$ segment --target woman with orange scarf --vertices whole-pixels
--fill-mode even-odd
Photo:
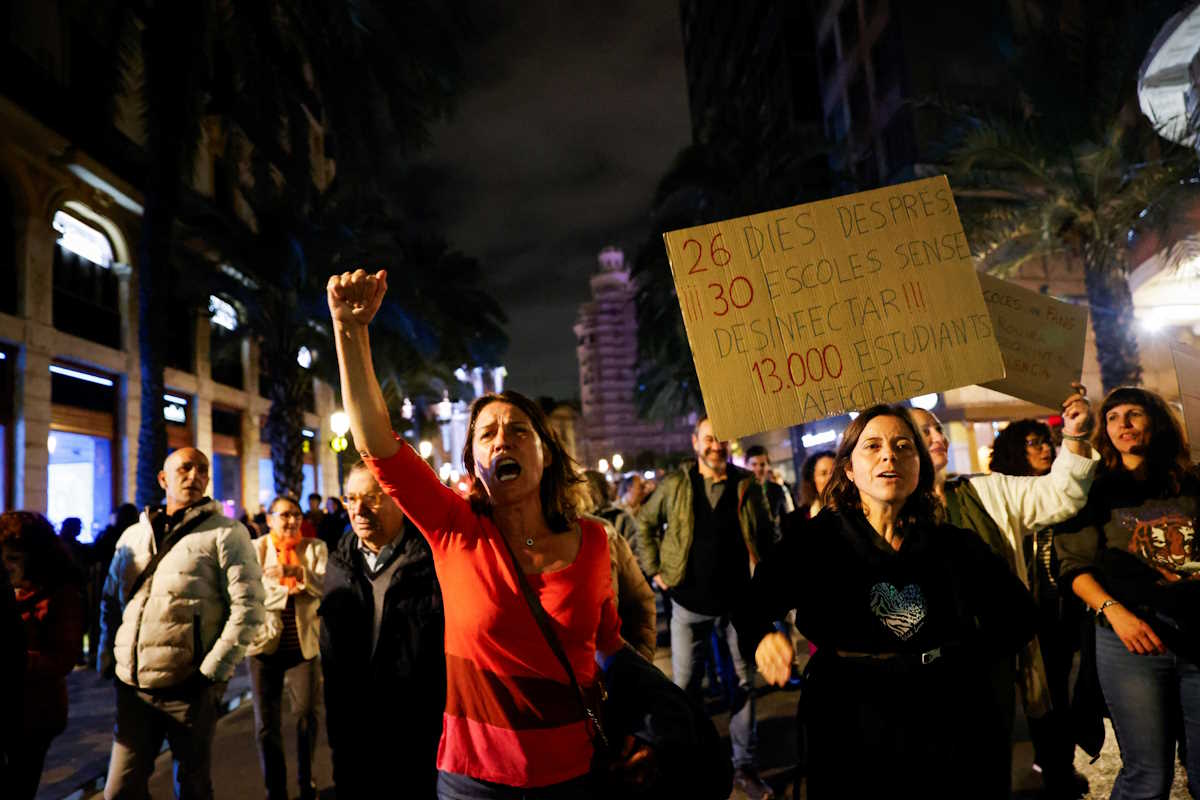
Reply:
[[[302,512],[295,499],[280,496],[272,502],[268,514],[269,535],[254,540],[266,591],[267,620],[258,638],[249,650],[255,714],[256,737],[268,800],[288,798],[286,765],[281,729],[282,694],[286,683],[297,720],[297,744],[299,784],[302,799],[317,796],[311,768],[317,738],[316,707],[320,691],[318,609],[321,601],[328,548],[322,540],[301,537]]]

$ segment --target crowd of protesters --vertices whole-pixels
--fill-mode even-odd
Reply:
[[[293,711],[300,797],[316,797],[313,761],[323,713],[337,797],[490,798],[725,797],[734,789],[753,799],[775,795],[761,775],[755,699],[763,684],[799,686],[796,772],[810,798],[897,796],[1009,798],[1018,694],[1047,798],[1086,797],[1088,783],[1074,768],[1077,745],[1095,756],[1110,716],[1122,759],[1112,797],[1167,797],[1178,760],[1185,764],[1190,794],[1200,799],[1200,482],[1178,421],[1161,397],[1142,388],[1117,388],[1094,410],[1078,384],[1063,401],[1059,427],[1032,419],[1010,423],[995,439],[987,475],[949,475],[949,442],[935,414],[898,404],[862,409],[832,449],[808,454],[795,493],[775,477],[764,448],[747,447],[741,467],[705,417],[694,425],[692,459],[655,482],[634,474],[620,483],[576,467],[536,403],[515,392],[485,395],[472,403],[463,460],[471,479],[466,496],[447,486],[393,430],[372,363],[368,327],[386,292],[386,274],[359,272],[331,278],[328,293],[344,400],[361,460],[346,474],[344,499],[278,497],[254,517],[230,520],[208,496],[208,458],[193,447],[173,451],[159,475],[165,503],[142,511],[123,505],[91,545],[80,544],[78,520],[54,530],[41,514],[0,513],[0,681],[21,688],[0,733],[0,784],[6,797],[33,798],[50,742],[67,726],[67,674],[85,662],[114,680],[116,711],[105,798],[143,798],[163,742],[171,748],[177,797],[212,798],[212,742],[226,683],[243,659],[251,670],[256,744],[267,798],[288,797],[283,709]],[[728,750],[705,711],[704,683],[719,684],[730,717]],[[658,606],[669,613],[671,678],[654,667]]]

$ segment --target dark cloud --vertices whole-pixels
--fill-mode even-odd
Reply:
[[[454,118],[435,130],[426,168],[435,178],[429,200],[455,246],[480,259],[487,269],[486,285],[509,313],[511,344],[507,359],[511,386],[527,393],[569,397],[579,394],[573,327],[579,303],[585,301],[598,250],[607,243],[625,247],[628,257],[644,237],[649,200],[659,176],[690,138],[678,5],[668,2],[561,3],[542,0],[507,9],[486,22],[483,41],[470,54],[472,86],[461,98]]]

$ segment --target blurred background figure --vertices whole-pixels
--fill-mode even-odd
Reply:
[[[776,529],[776,540],[780,535],[782,516],[795,510],[794,502],[787,490],[774,478],[766,448],[760,445],[753,445],[745,451],[747,466],[763,489],[771,516]]]
[[[12,511],[0,514],[0,548],[21,619],[27,651],[23,679],[11,694],[9,702],[20,708],[19,735],[11,742],[8,768],[0,784],[4,797],[25,800],[35,797],[49,743],[66,728],[68,704],[66,677],[73,669],[80,654],[84,625],[84,615],[81,588],[85,576],[46,518],[34,512]]]
[[[317,537],[322,540],[331,552],[336,547],[338,542],[349,527],[350,521],[344,505],[339,498],[330,495],[325,502],[325,512],[318,526]]]
[[[657,637],[655,596],[641,569],[626,537],[615,528],[607,516],[597,512],[616,511],[634,524],[628,513],[607,504],[606,491],[608,482],[604,475],[594,470],[589,470],[584,473],[588,489],[588,508],[584,510],[604,522],[608,536],[613,590],[617,600],[617,609],[621,624],[621,637],[648,661],[653,662]]]
[[[835,454],[832,450],[815,451],[809,455],[802,466],[799,510],[802,515],[808,518],[815,517],[822,507],[821,496],[832,475]]]

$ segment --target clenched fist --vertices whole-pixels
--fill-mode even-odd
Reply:
[[[1063,433],[1072,436],[1087,435],[1091,433],[1094,426],[1094,418],[1091,413],[1090,405],[1086,397],[1087,390],[1080,382],[1072,382],[1074,392],[1064,400],[1062,406],[1063,410],[1062,414],[1064,422]]]
[[[385,269],[372,274],[358,268],[358,270],[331,276],[327,284],[327,299],[333,321],[337,325],[365,327],[369,324],[378,311],[387,288],[387,274]]]

